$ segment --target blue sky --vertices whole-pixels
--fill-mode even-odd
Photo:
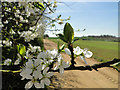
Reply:
[[[71,24],[74,29],[75,33],[75,37],[76,36],[80,37],[78,36],[96,35],[107,35],[107,34],[111,35],[118,36],[118,2],[65,2],[66,4],[59,3],[56,11],[53,15],[52,13],[52,17],[57,16],[60,14],[62,15],[62,18],[66,18],[70,16],[71,16],[71,18],[68,22]],[[64,24],[62,25],[57,25],[56,27],[60,29],[62,29],[64,28]],[[83,30],[85,28],[86,28],[86,31],[82,32],[82,31],[79,32],[75,30],[79,30],[77,29]],[[52,32],[46,32],[50,35],[48,36],[56,36],[52,34]],[[61,32],[56,32],[59,33],[63,33]]]

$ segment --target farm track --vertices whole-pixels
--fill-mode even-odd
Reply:
[[[96,70],[91,71],[87,71],[75,70],[64,71],[64,73],[65,74],[61,75],[60,74],[56,72],[55,75],[57,77],[58,81],[60,84],[61,88],[118,88],[118,72],[115,70],[111,68],[107,67],[99,69],[98,70],[100,71],[94,71]],[[46,49],[57,49],[57,44],[47,39],[44,39],[44,45]],[[75,60],[77,64],[75,65],[78,66],[82,65],[82,66],[86,65],[78,56]],[[97,62],[95,59],[91,58],[90,59],[86,59],[89,65],[93,65],[94,64],[99,63],[101,62]],[[66,54],[62,54],[62,55],[64,59],[64,60],[68,61],[66,60],[70,60],[70,57]]]

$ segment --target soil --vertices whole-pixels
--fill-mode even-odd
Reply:
[[[64,74],[62,75],[57,72],[55,72],[54,77],[55,77],[54,84],[57,83],[58,87],[65,88],[118,88],[118,71],[117,71],[114,69],[110,67],[104,67],[106,68],[102,68],[98,69],[98,71],[93,70],[93,71],[84,70],[86,71],[77,70],[74,70],[64,71]],[[44,39],[44,46],[45,48],[50,50],[55,49],[57,49],[57,44],[47,39]],[[86,65],[78,56],[75,60],[77,64],[76,63],[76,67],[78,64],[78,66],[82,66]],[[98,62],[94,59],[92,58],[88,58],[90,59],[86,59],[89,65],[94,65],[92,64],[101,63],[99,62]],[[70,57],[66,54],[62,54],[65,61],[70,60]]]

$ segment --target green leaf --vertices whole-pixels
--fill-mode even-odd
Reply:
[[[64,37],[65,36],[61,34],[57,34],[61,40],[62,40],[67,43],[67,42]]]
[[[74,38],[74,31],[72,27],[69,23],[66,23],[64,27],[64,36],[66,41],[68,42],[72,42]]]
[[[18,46],[17,44],[17,49],[20,55],[24,56],[26,52],[26,47],[24,45],[20,44]]]
[[[24,56],[26,51],[26,47],[24,46],[23,45],[20,49],[20,55]]]

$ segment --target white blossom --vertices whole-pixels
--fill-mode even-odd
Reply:
[[[68,60],[67,62],[63,61],[60,57],[58,60],[58,62],[56,62],[56,65],[54,69],[55,70],[59,69],[61,75],[62,74],[64,73],[64,68],[66,68],[70,66]]]
[[[38,58],[47,59],[47,60],[51,59],[51,54],[50,50],[48,50],[46,51],[40,52],[37,57]]]
[[[85,57],[88,58],[90,58],[93,54],[90,50],[89,52],[87,48],[85,48],[83,52]]]
[[[4,61],[4,65],[5,65],[9,66],[12,61],[11,59],[7,59]]]
[[[53,59],[56,58],[58,54],[58,50],[53,49],[51,52],[52,57],[51,55],[52,60]]]
[[[26,61],[25,69],[24,67],[20,74],[23,78],[22,79],[22,80],[26,78],[27,79],[28,79],[32,76],[29,75],[34,71],[36,70],[40,71],[42,70],[38,67],[41,66],[41,60],[39,59],[35,59],[31,60],[29,59],[27,63]]]
[[[28,84],[27,82],[25,86],[26,89],[30,89],[33,85],[37,88],[41,88],[41,86],[39,82],[37,80],[33,78],[32,77],[30,82],[29,80]]]
[[[19,16],[21,22],[22,21],[24,20],[22,16]]]
[[[7,20],[3,23],[8,24],[8,20]]]
[[[79,55],[83,52],[83,48],[82,50],[78,45],[76,48],[75,47],[73,53],[77,55]]]
[[[58,51],[54,49],[54,50],[51,51],[49,50],[41,52],[38,54],[37,59],[43,59],[41,60],[45,63],[43,64],[51,64],[54,60],[56,57],[57,59]]]
[[[30,74],[32,73],[32,69],[28,68],[24,67],[26,68],[23,68],[20,74],[22,77],[21,81],[22,79],[23,81],[26,77],[26,79],[31,79],[32,77]]]
[[[39,46],[33,46],[30,44],[29,43],[30,49],[28,49],[32,52],[36,52],[38,49],[39,53],[41,51],[41,47]]]
[[[50,85],[50,81],[49,78],[54,74],[52,72],[48,72],[49,68],[50,67],[46,67],[43,71],[43,77],[39,78],[41,81],[40,85],[41,83],[41,88],[44,88],[44,84],[45,85],[49,86]]]
[[[9,47],[10,46],[12,45],[12,42],[8,40],[6,41],[7,40],[3,40],[3,44],[4,44]]]
[[[33,39],[37,37],[37,34],[36,34],[31,31],[24,31],[22,32],[21,33],[20,37],[24,37],[26,42],[30,42],[31,40],[35,40]],[[36,35],[33,35],[34,34]]]
[[[89,52],[87,48],[86,47],[83,51],[83,56],[80,55],[80,57],[83,61],[84,60],[85,63],[88,64],[85,58],[90,58],[93,54],[90,50]]]

